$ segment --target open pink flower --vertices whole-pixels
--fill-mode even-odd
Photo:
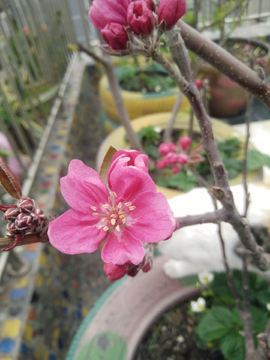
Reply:
[[[94,0],[90,8],[89,13],[89,19],[98,30],[102,30],[108,23],[116,23],[127,27],[127,9],[132,0]]]
[[[132,151],[128,157],[129,151],[115,153],[111,168],[108,173],[108,188],[102,181],[97,172],[83,164],[80,160],[72,160],[69,166],[68,175],[61,179],[61,192],[65,199],[72,208],[50,223],[48,234],[51,244],[61,251],[68,254],[89,253],[96,251],[103,240],[107,240],[103,247],[101,255],[104,262],[116,265],[123,265],[129,262],[137,266],[145,256],[143,242],[155,243],[170,238],[178,223],[174,218],[165,196],[156,192],[155,184],[147,173],[134,165],[138,162],[141,166],[143,162],[140,152],[135,157]]]

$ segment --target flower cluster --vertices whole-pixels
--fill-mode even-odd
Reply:
[[[161,143],[158,150],[163,157],[160,158],[157,163],[157,167],[160,169],[171,167],[172,174],[178,174],[181,170],[182,166],[192,167],[194,164],[202,162],[206,159],[200,155],[203,149],[201,144],[198,145],[188,153],[191,143],[191,138],[187,136],[182,136],[176,145],[173,143]]]
[[[151,247],[145,250],[144,243],[155,243],[170,238],[178,226],[178,222],[174,218],[166,198],[162,193],[157,193],[155,185],[148,172],[148,157],[138,151],[132,150],[121,150],[116,152],[112,158],[111,165],[108,171],[106,185],[102,180],[98,173],[78,160],[72,160],[69,166],[68,175],[60,179],[62,195],[72,208],[50,223],[48,233],[49,239],[52,245],[62,252],[69,254],[86,253],[91,253],[98,249],[102,242],[105,241],[101,254],[102,260],[108,264],[104,270],[108,273],[112,270],[112,265],[116,265],[122,272],[129,273],[132,265],[139,266],[145,270],[151,262]]]
[[[141,38],[150,35],[156,27],[163,31],[170,30],[186,12],[186,5],[185,0],[160,0],[158,8],[153,0],[94,0],[89,11],[89,18],[96,28],[100,30],[104,40],[110,47],[114,51],[124,50],[131,46],[133,36]]]
[[[11,237],[15,237],[19,235],[18,240],[13,242],[15,243],[10,246],[1,250],[5,251],[10,250],[17,245],[20,239],[26,235],[34,234],[39,235],[42,233],[46,225],[46,217],[45,215],[34,200],[27,197],[25,198],[21,198],[13,205],[0,205],[0,210],[4,212],[3,218],[9,222],[6,227],[7,231],[6,236]]]

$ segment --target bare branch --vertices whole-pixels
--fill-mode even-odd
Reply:
[[[221,209],[213,212],[207,212],[203,214],[195,215],[190,215],[183,217],[176,217],[176,219],[179,223],[179,229],[189,226],[208,223],[214,223],[218,224],[220,222],[225,221],[223,222],[228,222],[228,217],[227,213],[225,209]]]
[[[28,235],[21,239],[17,246],[33,244],[34,243],[45,243],[49,241],[47,235],[48,234],[43,235],[45,236],[39,237],[36,235]],[[11,245],[14,241],[14,238],[10,238],[6,237],[7,238],[0,238],[0,249],[4,248]]]

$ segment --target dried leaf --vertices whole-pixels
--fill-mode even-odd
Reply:
[[[14,173],[10,170],[8,166],[2,158],[0,156],[0,183],[7,193],[11,196],[16,199],[20,199],[22,196],[22,192],[21,187],[17,178]]]
[[[105,156],[104,157],[103,162],[100,169],[100,174],[101,180],[105,183],[103,184],[107,185],[107,176],[109,169],[111,165],[111,163],[113,156],[117,151],[117,150],[115,147],[111,146],[110,147],[107,152]]]

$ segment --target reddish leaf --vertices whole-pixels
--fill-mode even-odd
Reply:
[[[15,236],[14,242],[10,245],[6,247],[2,248],[2,251],[9,251],[11,250],[18,245],[18,244],[22,238],[23,237],[19,234]]]
[[[15,175],[9,168],[3,159],[0,156],[0,183],[7,193],[11,196],[16,199],[20,199],[22,196],[22,192],[21,187],[17,178]]]
[[[111,163],[113,156],[117,151],[117,149],[112,146],[111,145],[107,152],[105,156],[104,157],[103,162],[100,169],[100,174],[101,180],[105,183],[103,184],[107,185],[107,176],[109,169],[111,165]]]

